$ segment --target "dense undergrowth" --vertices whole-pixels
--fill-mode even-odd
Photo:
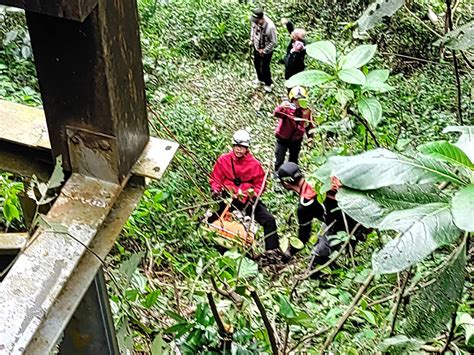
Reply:
[[[274,57],[273,72],[277,82],[273,94],[265,94],[250,85],[253,74],[247,44],[249,28],[248,17],[252,4],[235,1],[201,0],[140,0],[139,4],[146,87],[152,135],[171,139],[170,130],[182,146],[162,181],[151,183],[138,207],[128,221],[108,261],[108,271],[120,280],[120,288],[114,283],[110,283],[112,305],[121,349],[142,353],[190,353],[219,353],[221,344],[219,332],[210,308],[208,293],[212,293],[227,330],[232,336],[232,352],[239,354],[270,352],[269,340],[261,315],[249,293],[252,289],[258,294],[275,329],[280,348],[298,353],[317,353],[327,334],[337,323],[371,270],[371,255],[390,237],[384,233],[371,233],[365,242],[358,245],[353,255],[344,253],[332,267],[322,270],[328,277],[323,281],[305,280],[293,291],[294,280],[305,272],[310,252],[309,246],[286,268],[280,271],[262,270],[235,249],[223,255],[217,252],[211,239],[199,224],[207,208],[211,207],[207,175],[218,155],[229,149],[229,139],[233,131],[240,128],[248,128],[253,136],[252,152],[268,167],[272,166],[275,118],[270,114],[285,94],[282,65],[277,63],[282,56],[289,37],[279,21],[281,17],[289,17],[308,29],[310,41],[330,39],[346,51],[361,43],[352,39],[350,25],[366,9],[364,1],[265,1],[265,8],[278,26],[280,44]],[[420,144],[442,136],[443,127],[456,124],[455,84],[450,60],[440,59],[439,48],[429,45],[432,41],[430,32],[410,15],[402,11],[373,33],[369,41],[378,44],[378,53],[370,67],[391,69],[389,84],[396,89],[380,96],[385,118],[377,127],[375,133],[383,146],[397,151],[410,150]],[[388,335],[393,313],[393,298],[377,305],[377,301],[393,294],[402,285],[401,275],[378,276],[330,347],[333,352],[344,354],[369,354],[380,350]],[[312,89],[311,100],[318,124],[315,140],[301,151],[301,165],[310,176],[329,156],[355,154],[374,146],[361,124],[341,125],[339,105],[322,89]],[[0,47],[0,97],[32,105],[40,104],[31,58],[23,47],[28,46],[22,16],[9,14],[0,31],[4,45]],[[279,232],[284,241],[297,235],[296,198],[281,189],[270,176],[263,200],[277,217]],[[413,285],[429,280],[431,270],[443,263],[453,248],[446,247],[418,265],[413,271]],[[471,75],[463,67],[463,111],[466,118],[472,118]],[[442,1],[417,1],[411,8],[423,19],[429,5],[439,14],[442,10]],[[215,292],[214,280],[219,288],[232,287],[242,299],[237,303]],[[458,309],[459,315],[472,313],[472,295],[466,290]],[[455,343],[467,353],[464,327],[458,326],[454,335]],[[402,307],[394,333],[402,332],[407,311]],[[444,337],[430,341],[432,347],[442,347]],[[424,58],[432,63],[399,57],[395,54]],[[310,68],[322,69],[317,62],[308,61]],[[465,290],[472,288],[472,278],[465,281]],[[314,236],[320,226],[314,225]]]

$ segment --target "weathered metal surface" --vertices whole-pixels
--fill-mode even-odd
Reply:
[[[174,156],[179,146],[177,143],[153,137],[150,137],[150,139],[144,150],[132,170],[133,174],[154,179],[160,179]]]
[[[54,167],[54,165],[50,150],[39,149],[5,141],[0,140],[0,171],[7,171],[22,176],[30,177],[35,174],[40,181],[47,181]]]
[[[28,233],[0,233],[0,255],[16,253],[25,246],[28,240]]]
[[[90,252],[86,252],[83,256],[59,295],[56,299],[49,312],[48,317],[43,318],[41,323],[31,338],[31,342],[27,346],[25,353],[33,355],[46,353],[56,344],[73,313],[94,277],[96,270],[101,266],[101,262]],[[139,202],[143,192],[143,186],[134,187],[129,184],[119,196],[113,208],[90,245],[90,249],[96,253],[99,257],[104,258],[108,254],[121,230],[123,225]]]
[[[62,190],[60,195],[47,215],[48,221],[53,226],[49,230],[39,229],[32,237],[32,241],[19,257],[3,281],[0,285],[0,353],[21,353],[31,341],[38,327],[50,311],[53,304],[70,277],[86,250],[82,244],[88,246],[93,239],[111,209],[116,198],[121,190],[121,186],[78,175],[74,173],[66,183]],[[61,230],[63,227],[68,234]]]
[[[63,339],[59,346],[59,354],[64,355],[88,355],[92,354],[111,355],[118,355],[120,354],[107,292],[103,269],[99,268],[97,274],[80,303],[64,332]]]
[[[45,148],[49,149],[50,147],[45,116],[43,110],[16,103],[9,102],[4,100],[0,100],[0,139],[15,142],[19,142],[22,144],[33,147]]]
[[[68,140],[69,151],[71,166],[72,170],[76,173],[119,184],[119,163],[117,139],[114,137],[68,126],[66,129]]]
[[[30,11],[41,13],[46,15],[79,21],[83,21],[97,4],[97,0],[0,0],[0,4],[16,7]]]
[[[54,156],[62,154],[66,169],[70,170],[70,163],[66,130],[67,126],[85,129],[117,138],[120,161],[119,166],[119,181],[125,179],[148,141],[148,125],[147,121],[136,0],[99,0],[98,5],[82,23],[56,18],[27,11],[26,16],[32,44],[51,144]]]

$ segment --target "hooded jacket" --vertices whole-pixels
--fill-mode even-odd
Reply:
[[[243,157],[239,159],[235,156],[234,152],[231,151],[220,156],[215,163],[210,179],[211,188],[213,192],[229,191],[234,197],[240,194],[244,196],[241,200],[244,202],[248,200],[248,190],[253,189],[256,196],[262,193],[265,187],[264,185],[265,173],[260,162],[249,152]]]

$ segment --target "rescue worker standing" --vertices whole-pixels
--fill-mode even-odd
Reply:
[[[210,179],[210,183],[213,197],[216,198],[232,196],[232,205],[250,217],[256,197],[261,195],[265,188],[264,183],[265,177],[265,173],[260,162],[252,155],[249,149],[250,145],[250,136],[248,132],[244,130],[237,130],[233,137],[233,147],[231,151],[220,156],[214,166]],[[284,255],[279,246],[279,239],[277,233],[277,226],[274,216],[270,213],[262,202],[259,199],[254,212],[255,221],[263,226],[265,237],[266,258],[275,259],[275,261],[283,261]],[[208,219],[209,223],[215,222],[226,207],[226,201],[220,202],[219,210]]]
[[[337,190],[341,185],[337,178],[333,178],[332,189],[327,193],[327,197],[322,205],[316,199],[316,193],[313,188],[305,179],[298,165],[291,162],[287,162],[282,165],[277,173],[278,177],[285,188],[298,194],[300,199],[297,212],[299,227],[299,238],[305,245],[309,240],[311,235],[312,225],[312,219],[317,219],[329,226],[327,232],[319,238],[313,252],[314,259],[313,264],[321,265],[327,262],[332,251],[326,236],[335,234],[339,231],[346,231],[346,226],[342,212],[339,208],[335,197]],[[352,231],[358,223],[349,216],[345,216],[348,230]],[[367,229],[359,226],[355,233],[356,239],[360,239],[367,233]],[[290,247],[289,254],[294,255],[298,250]]]
[[[289,101],[285,101],[274,109],[273,115],[279,119],[275,132],[276,139],[275,154],[275,171],[277,171],[284,162],[287,151],[289,151],[289,161],[297,164],[305,131],[309,138],[313,137],[310,131],[314,126],[310,108],[307,107],[307,93],[305,89],[299,86],[292,88],[288,95]]]
[[[257,78],[254,82],[255,85],[264,85],[264,89],[267,93],[272,91],[272,80],[270,66],[271,60],[273,55],[273,51],[277,43],[277,33],[276,28],[272,20],[267,17],[261,9],[255,9],[251,17],[252,21],[250,37],[250,42],[253,47],[254,64],[257,75]]]

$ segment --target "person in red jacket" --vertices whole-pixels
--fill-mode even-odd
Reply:
[[[284,162],[287,151],[289,150],[289,161],[297,164],[305,131],[309,138],[313,137],[310,131],[314,126],[311,114],[311,110],[307,107],[307,91],[298,85],[290,90],[288,97],[290,101],[285,101],[275,109],[273,115],[279,119],[275,132],[276,139],[275,156],[275,173]]]
[[[231,151],[220,156],[215,163],[210,179],[210,183],[213,197],[216,198],[232,196],[232,206],[240,210],[245,214],[249,216],[252,214],[252,210],[256,197],[261,195],[265,188],[264,183],[265,177],[265,173],[260,162],[252,155],[249,149],[250,143],[250,136],[248,132],[244,130],[238,130],[233,137],[233,147]],[[276,222],[274,216],[268,211],[266,206],[259,199],[255,209],[254,219],[263,226],[265,237],[266,258],[283,260],[284,256],[279,246],[279,241]],[[226,202],[222,201],[217,212],[212,215],[208,220],[209,223],[213,223],[226,208]]]

